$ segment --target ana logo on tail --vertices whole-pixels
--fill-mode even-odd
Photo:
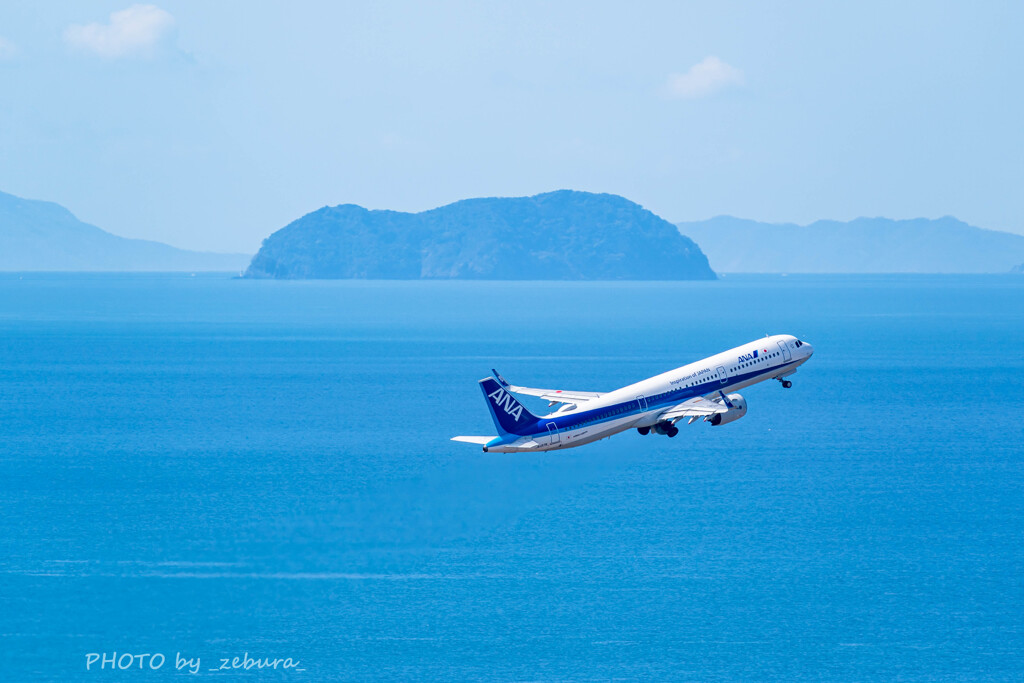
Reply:
[[[514,418],[518,423],[522,414],[523,408],[511,395],[500,388],[487,395],[497,407],[501,407],[506,413]]]

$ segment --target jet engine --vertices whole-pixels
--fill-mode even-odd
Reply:
[[[747,402],[739,393],[728,394],[726,403],[732,406],[724,413],[720,413],[710,416],[707,420],[714,426],[724,425],[739,419],[747,414]],[[715,401],[722,404],[723,400],[720,398]]]

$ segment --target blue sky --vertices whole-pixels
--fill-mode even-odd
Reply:
[[[726,213],[759,220],[809,222],[819,218],[956,216],[975,225],[1024,233],[1024,3],[941,3],[517,2],[513,3],[161,2],[151,5],[75,0],[0,4],[0,191],[62,203],[86,221],[118,234],[155,239],[183,247],[254,252],[263,238],[305,212],[340,203],[416,211],[472,196],[522,195],[564,188],[619,193],[676,222]]]

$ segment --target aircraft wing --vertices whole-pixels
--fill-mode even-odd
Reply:
[[[598,398],[603,394],[596,392],[544,389],[524,387],[509,384],[496,370],[492,369],[492,372],[499,383],[509,392],[540,397],[552,403],[580,403]]]
[[[730,407],[726,404],[713,401],[700,397],[694,397],[668,409],[659,416],[662,420],[669,421],[677,420],[688,417],[692,419],[727,412]]]

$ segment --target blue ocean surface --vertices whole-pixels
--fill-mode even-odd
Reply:
[[[1024,666],[1024,276],[748,276],[699,283],[315,282],[245,281],[222,275],[0,275],[0,680],[156,680],[179,675],[178,657],[200,660],[195,677],[255,680],[1022,680]],[[796,334],[816,348],[788,391],[772,381],[744,390],[750,414],[729,426],[685,425],[676,439],[628,432],[580,449],[540,454],[487,454],[450,436],[495,433],[476,382],[495,367],[515,384],[583,390],[611,389],[775,332]],[[163,654],[163,667],[114,674],[88,654]],[[252,660],[292,658],[291,668],[215,670],[247,655]]]

